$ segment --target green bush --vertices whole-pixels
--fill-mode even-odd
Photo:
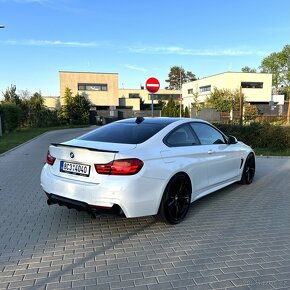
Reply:
[[[218,128],[226,134],[235,136],[239,140],[255,148],[267,148],[277,150],[282,150],[286,148],[290,148],[290,127],[276,126],[268,124],[251,123],[253,124],[243,126],[239,125],[227,124],[215,124],[217,128]]]
[[[22,115],[22,111],[20,107],[18,105],[11,103],[2,103],[0,106],[0,113],[2,124],[2,131],[5,133],[14,131],[14,130],[20,126],[21,122]]]

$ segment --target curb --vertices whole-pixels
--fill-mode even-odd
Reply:
[[[77,129],[79,128],[63,128],[65,129],[54,130],[45,132],[31,139],[26,141],[26,142],[20,144],[15,147],[12,148],[7,151],[4,152],[0,154],[0,157],[2,157],[17,149],[22,146],[27,144],[45,135],[51,132],[63,130]],[[90,128],[89,126],[88,128]]]
[[[268,159],[272,158],[275,159],[290,159],[290,156],[270,156],[256,155],[256,158],[260,158],[263,159],[261,158]]]
[[[22,146],[27,144],[37,139],[46,134],[50,132],[51,132],[53,131],[48,131],[46,132],[45,132],[33,138],[28,140],[25,142],[20,144],[15,147],[12,148],[7,151],[4,152],[0,154],[0,158],[1,157],[21,147]]]

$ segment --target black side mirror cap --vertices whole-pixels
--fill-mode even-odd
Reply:
[[[236,137],[230,135],[229,137],[228,135],[228,144],[236,144],[238,142]]]

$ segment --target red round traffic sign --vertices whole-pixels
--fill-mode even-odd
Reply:
[[[159,90],[160,86],[160,84],[158,80],[159,79],[157,79],[153,77],[152,77],[148,79],[147,78],[146,85],[146,89],[151,93],[155,93]]]

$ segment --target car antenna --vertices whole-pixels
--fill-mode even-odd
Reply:
[[[142,123],[145,119],[142,117],[139,116],[137,117],[135,122],[138,124]]]

